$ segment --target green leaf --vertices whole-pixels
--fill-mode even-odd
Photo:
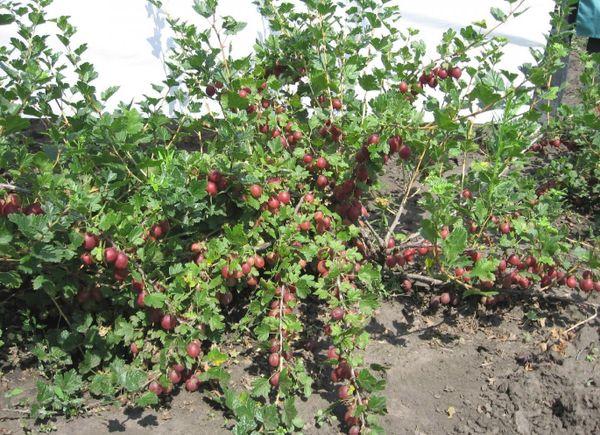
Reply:
[[[450,235],[442,243],[443,252],[446,258],[449,263],[455,262],[459,255],[463,253],[467,245],[467,237],[468,237],[466,229],[461,225],[457,225],[450,233]]]
[[[138,369],[130,368],[125,370],[124,377],[121,384],[126,390],[130,392],[134,392],[138,391],[145,385],[147,377],[146,373]]]
[[[16,288],[20,287],[22,283],[22,279],[20,275],[15,271],[10,271],[8,272],[0,272],[0,284],[1,284],[9,288]]]
[[[265,431],[268,433],[270,432],[274,432],[279,426],[280,421],[279,417],[279,413],[276,405],[269,405],[262,408],[261,417],[261,422],[263,423]]]
[[[475,263],[473,269],[469,273],[470,278],[476,278],[482,281],[494,281],[495,277],[494,273],[498,265],[498,261],[494,260],[485,259],[481,259]]]
[[[319,71],[310,76],[311,85],[315,93],[318,94],[322,92],[323,90],[327,88],[327,80],[326,76],[324,72]]]
[[[15,21],[13,15],[9,14],[0,14],[0,25],[7,25],[12,23]]]
[[[261,377],[254,380],[252,384],[252,388],[251,392],[252,396],[257,398],[260,397],[267,399],[269,394],[271,390],[271,387],[268,379]]]
[[[9,115],[4,118],[0,117],[0,128],[4,130],[3,133],[6,134],[13,133],[19,131],[25,130],[30,126],[30,122],[26,118],[22,118],[18,116],[14,115]]]
[[[106,101],[112,97],[119,89],[121,87],[117,86],[111,86],[101,93],[101,99],[102,101]]]
[[[222,26],[225,31],[225,35],[234,35],[238,33],[246,27],[246,23],[236,21],[233,17],[229,16],[225,16],[223,19],[223,24]]]
[[[17,396],[23,393],[24,391],[22,388],[16,387],[5,393],[4,396],[6,398],[12,398]]]
[[[507,19],[507,16],[505,12],[500,9],[496,7],[492,7],[490,10],[491,15],[498,21],[503,22]]]
[[[111,376],[109,374],[99,373],[94,375],[89,385],[89,390],[92,395],[99,396],[110,396],[114,394],[115,390],[114,386],[111,380]]]
[[[155,292],[157,293],[152,293],[145,296],[144,300],[144,304],[147,306],[154,308],[162,308],[165,304],[166,298],[167,300],[167,295],[163,293]]]
[[[147,392],[135,400],[136,405],[140,406],[141,407],[145,407],[153,405],[157,405],[159,403],[159,399],[157,395],[151,392]]]
[[[429,241],[432,242],[437,239],[437,234],[434,223],[430,220],[425,218],[422,222],[420,232],[424,239]]]
[[[375,76],[370,74],[366,74],[368,75],[364,75],[359,78],[359,83],[364,90],[367,91],[373,91],[378,90],[382,87],[381,86],[379,82]]]
[[[216,348],[212,348],[206,355],[203,359],[205,361],[217,366],[222,364],[228,360],[228,358],[227,354],[221,352]]]
[[[217,0],[194,0],[193,9],[199,14],[206,18],[207,18],[215,14],[217,5]]]
[[[387,412],[386,408],[387,406],[385,397],[376,395],[372,395],[374,396],[369,397],[369,402],[367,408],[370,411],[374,413],[381,414]]]
[[[101,363],[101,358],[92,351],[88,351],[85,355],[83,360],[79,366],[79,370],[81,374],[86,374],[91,371]]]
[[[368,370],[364,369],[360,371],[357,380],[361,388],[362,388],[368,392],[373,393],[371,392],[382,391],[385,387],[385,380],[377,380]]]

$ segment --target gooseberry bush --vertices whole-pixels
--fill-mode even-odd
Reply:
[[[31,415],[40,420],[62,413],[70,416],[85,409],[84,395],[152,407],[179,390],[211,392],[236,420],[235,433],[292,432],[304,427],[294,401],[310,395],[319,372],[308,367],[327,366],[325,384],[334,389],[344,410],[343,423],[350,434],[382,432],[376,416],[386,412],[382,366],[365,364],[364,351],[370,340],[366,328],[384,293],[382,277],[397,276],[408,293],[416,282],[430,286],[433,305],[455,305],[472,294],[490,306],[520,294],[543,293],[560,286],[580,289],[585,294],[598,290],[597,251],[573,244],[560,220],[566,192],[551,185],[541,189],[535,171],[536,144],[555,140],[560,121],[545,122],[557,89],[546,86],[565,48],[556,42],[518,72],[499,68],[507,40],[491,35],[501,24],[524,11],[524,1],[508,1],[506,10],[492,9],[495,23],[477,22],[458,31],[446,31],[431,62],[416,30],[399,31],[400,11],[385,1],[306,0],[300,8],[284,1],[260,0],[255,3],[272,31],[248,57],[233,58],[229,47],[245,24],[218,14],[216,0],[194,2],[202,26],[168,18],[175,35],[166,79],[138,103],[107,112],[104,105],[117,89],[96,90],[94,67],[84,60],[86,46],[70,43],[76,31],[65,17],[50,18],[44,10],[51,0],[9,1],[1,7],[0,23],[16,26],[15,37],[0,52],[0,190],[0,288],[3,342],[30,353],[51,381],[39,383]],[[258,342],[258,375],[247,392],[231,388],[227,369],[234,340],[246,336]],[[573,113],[564,108],[561,117],[580,127],[579,145],[598,150],[598,92]],[[378,193],[384,170],[402,174],[401,197],[387,198]],[[402,222],[408,207],[416,207],[424,213],[416,233]],[[493,113],[493,123],[475,124],[477,116]],[[59,40],[63,50],[48,49],[48,40]],[[597,171],[597,160],[589,159],[585,167]]]

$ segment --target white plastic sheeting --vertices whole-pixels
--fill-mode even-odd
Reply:
[[[49,16],[68,15],[79,30],[73,42],[89,44],[84,58],[94,64],[99,74],[96,85],[99,92],[113,85],[121,87],[111,101],[113,107],[120,101],[130,102],[140,98],[143,94],[152,93],[151,84],[160,82],[165,76],[165,61],[172,34],[165,19],[165,13],[204,26],[208,25],[206,21],[192,10],[193,0],[163,0],[163,10],[158,10],[144,0],[55,0],[49,9]],[[403,14],[402,28],[419,28],[421,38],[425,41],[432,56],[435,56],[435,47],[444,31],[450,27],[458,29],[476,20],[487,19],[490,24],[494,22],[489,12],[491,7],[507,8],[508,4],[505,0],[432,0],[428,2],[409,0],[395,0]],[[506,37],[510,40],[501,68],[516,70],[519,65],[531,60],[530,47],[542,48],[545,43],[545,36],[550,30],[550,13],[554,4],[554,0],[525,0],[528,9],[525,13],[499,28],[496,33]],[[218,14],[222,16],[229,15],[237,20],[247,22],[247,27],[232,40],[235,55],[249,54],[256,39],[264,36],[268,30],[251,0],[219,0]],[[6,44],[16,31],[15,26],[0,26],[0,44]]]

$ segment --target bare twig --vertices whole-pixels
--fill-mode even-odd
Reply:
[[[304,201],[304,195],[303,195],[298,202],[294,210],[294,214],[297,214]]]
[[[379,243],[382,249],[385,249],[385,243],[384,241],[379,235],[369,222],[366,219],[362,222],[364,222],[366,226],[375,237]]]
[[[4,183],[0,183],[0,189],[4,190],[15,191],[24,193],[28,193],[30,192],[29,190],[12,184]]]
[[[412,175],[399,209],[398,210],[394,219],[384,239],[384,246],[386,246],[390,238],[391,237],[400,221],[401,216],[405,213],[405,207],[409,197],[412,187],[416,180],[419,174],[420,168],[428,148],[429,142],[428,145],[424,147],[414,171]]]
[[[564,332],[565,334],[570,332],[575,329],[597,318],[598,314],[598,307],[593,305],[594,309],[594,314],[591,316],[577,323],[566,330]]]
[[[439,286],[445,284],[445,282],[441,280],[434,278],[418,274],[412,273],[406,273],[405,276],[415,281],[419,281],[427,283],[434,286]]]

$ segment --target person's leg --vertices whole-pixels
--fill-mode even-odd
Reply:
[[[600,52],[600,39],[598,38],[589,38],[588,40],[586,49],[588,53],[596,53]]]
[[[550,85],[554,87],[556,86],[561,87],[556,98],[549,103],[553,109],[553,113],[556,113],[557,108],[561,104],[564,94],[564,85],[567,79],[569,62],[569,53],[562,59],[563,65],[552,77]],[[570,9],[566,16],[566,20],[568,24],[572,25],[576,22],[579,2],[569,5]],[[567,32],[564,37],[563,42],[568,46],[572,45],[571,44],[573,33],[571,32]],[[557,31],[553,28],[550,33]],[[556,8],[558,9],[561,5],[557,4]]]

